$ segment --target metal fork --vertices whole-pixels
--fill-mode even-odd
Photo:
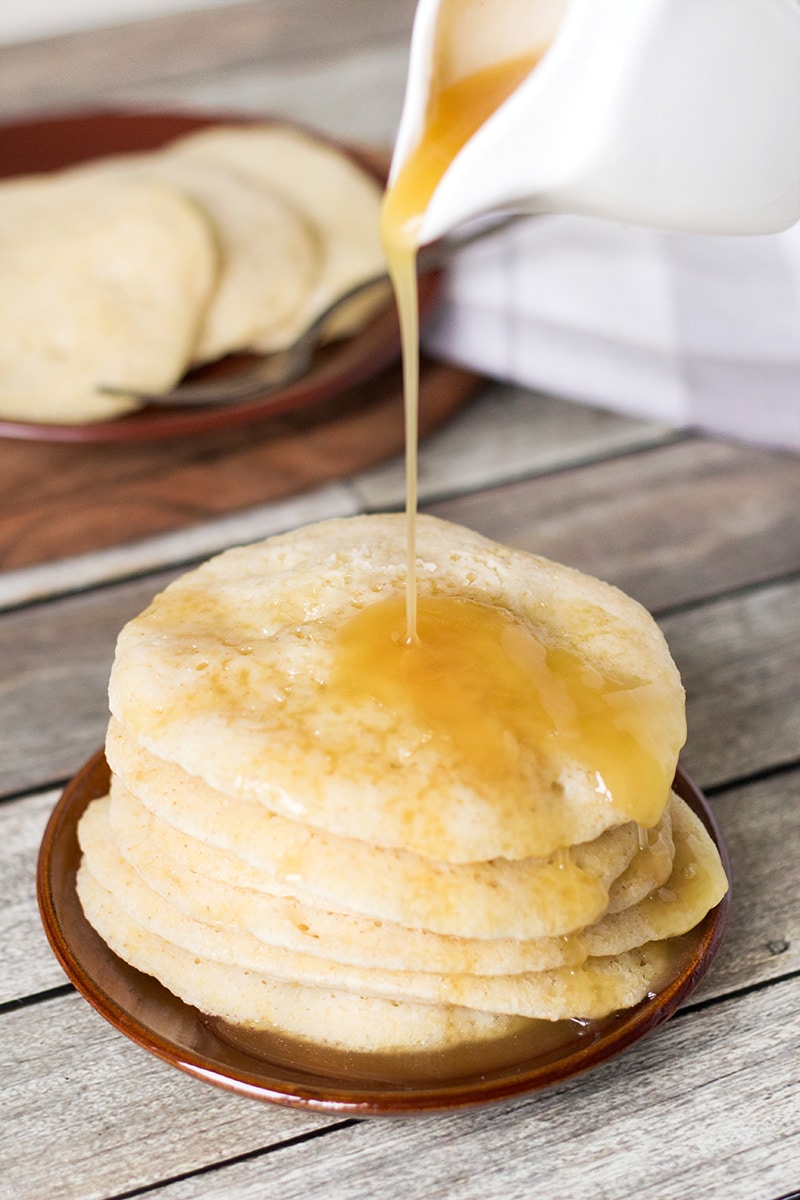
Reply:
[[[245,402],[287,387],[302,377],[307,371],[329,325],[349,305],[372,290],[383,289],[389,293],[389,275],[384,272],[359,283],[335,299],[303,332],[297,340],[285,349],[261,356],[254,363],[211,378],[194,380],[179,384],[169,392],[151,393],[115,386],[103,386],[99,389],[106,394],[133,396],[144,406],[226,406]],[[423,247],[418,256],[418,270],[422,275],[440,268],[454,251],[475,240],[487,236],[517,219],[513,214],[479,225],[459,238]]]
[[[212,378],[181,383],[171,390],[163,393],[149,393],[121,387],[104,386],[99,389],[106,394],[132,395],[145,406],[223,406],[241,403],[287,387],[306,373],[329,324],[354,301],[365,296],[373,289],[389,292],[389,278],[384,272],[359,283],[338,297],[315,319],[292,344],[285,348],[262,356],[250,365]]]

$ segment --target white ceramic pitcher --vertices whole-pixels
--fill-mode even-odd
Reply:
[[[457,154],[433,194],[420,230],[420,244],[428,243],[483,215],[513,212],[582,214],[668,230],[729,234],[767,233],[786,228],[800,218],[800,0],[420,0],[413,30],[406,94],[392,165],[393,177],[421,136],[435,59],[452,81],[482,67],[542,46],[545,52],[530,74]]]

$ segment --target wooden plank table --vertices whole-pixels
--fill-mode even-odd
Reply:
[[[118,486],[132,505],[138,477],[150,518],[111,534],[95,525],[98,507],[81,495],[79,455],[64,447],[43,452],[50,465],[38,480],[31,445],[4,443],[0,540],[6,531],[0,589],[0,857],[2,868],[0,1008],[3,1108],[0,1130],[0,1196],[5,1200],[89,1200],[223,1198],[529,1200],[581,1197],[615,1200],[778,1200],[800,1187],[800,1107],[797,1043],[800,1026],[800,581],[799,460],[793,456],[693,435],[488,382],[422,445],[422,507],[513,544],[548,554],[617,582],[652,609],[667,635],[687,687],[690,734],[683,764],[706,791],[729,847],[733,874],[732,916],[724,946],[704,983],[671,1021],[611,1063],[544,1093],[459,1115],[359,1121],[282,1109],[233,1096],[195,1081],[146,1054],[107,1025],[70,986],[49,950],[35,909],[35,862],[43,828],[61,786],[103,741],[106,685],[116,632],[170,577],[213,551],[320,517],[402,506],[402,463],[388,444],[389,461],[367,465],[348,443],[332,448],[321,433],[312,451],[296,430],[285,444],[302,456],[295,484],[279,494],[234,487],[228,505],[201,501],[207,478],[242,446],[221,446],[210,456],[139,450],[128,462],[97,458],[97,472],[110,498]],[[89,103],[179,104],[289,112],[343,135],[388,144],[399,104],[410,4],[385,1],[373,6],[329,0],[330,43],[323,38],[309,2],[254,4],[127,28],[120,76],[103,67],[122,30],[0,50],[6,116]],[[177,525],[162,518],[178,494],[198,502]],[[70,516],[53,528],[59,500]],[[37,547],[25,546],[26,530],[36,528]]]

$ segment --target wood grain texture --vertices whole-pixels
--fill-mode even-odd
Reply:
[[[142,1051],[109,1026],[76,993],[2,1015],[0,1041],[3,1066],[4,1109],[0,1141],[0,1200],[96,1200],[248,1152],[330,1125],[331,1119],[247,1101],[195,1080]],[[19,1146],[38,1147],[37,1153],[19,1154]]]
[[[359,510],[347,481],[338,481],[282,500],[250,507],[194,525],[124,544],[0,573],[0,610],[10,609],[107,584],[116,584],[121,578],[136,577],[174,564],[200,561],[233,545],[256,541],[318,520],[355,515]]]
[[[675,436],[662,427],[497,384],[484,385],[420,445],[420,495],[423,502],[476,489],[496,487],[524,476],[565,469],[588,461],[644,449]],[[115,546],[38,563],[35,569],[9,566],[0,575],[0,608],[116,579],[121,571],[140,573],[214,553],[235,542],[251,540],[328,515],[401,508],[404,501],[404,461],[400,453],[387,462],[279,502],[252,505],[219,515],[216,499],[192,496],[194,506],[206,505],[204,521]],[[64,553],[64,547],[43,521],[43,514],[79,525],[79,543],[98,539],[80,531],[82,496],[69,482],[73,469],[79,478],[87,473],[86,465],[65,446],[51,446],[9,456],[12,468],[20,474],[21,495],[7,488],[7,547],[9,560]],[[188,473],[194,456],[190,449],[157,450],[151,445],[138,460],[143,447],[118,454],[118,473],[107,477],[109,495],[117,488],[135,502],[138,475],[155,474],[163,452],[165,470]],[[90,525],[102,512],[100,478],[88,476]],[[29,530],[22,512],[28,512],[38,549],[20,547]],[[334,458],[342,468],[342,452],[334,447],[323,448],[322,462]],[[31,453],[43,469],[40,482],[25,465]],[[342,437],[351,438],[350,454],[356,451],[355,434],[342,429]],[[165,515],[158,507],[156,525],[168,520],[169,509]],[[63,487],[66,512],[62,515],[58,502]],[[90,464],[101,462],[100,454],[90,454]],[[368,429],[359,429],[359,436],[368,438]],[[224,489],[227,471],[219,471]]]
[[[3,898],[0,907],[0,944],[3,948],[3,970],[0,974],[0,1006],[62,985],[67,981],[50,949],[39,918],[36,900],[36,866],[39,847],[46,823],[59,794],[57,790],[0,804],[0,876],[3,888]]]
[[[689,736],[682,760],[687,770],[705,787],[727,783],[781,765],[800,761],[800,581],[770,585],[693,610],[674,614],[661,623],[686,688]]]
[[[408,40],[414,9],[413,0],[383,0],[378,4],[365,6],[361,0],[325,0],[324,8],[315,0],[255,0],[245,3],[160,18],[0,48],[0,68],[4,114],[78,107],[100,94],[131,85],[140,85],[143,79],[187,82],[199,73],[217,72],[230,65],[248,63],[259,71],[323,60],[328,56],[349,55],[375,45]]]
[[[503,1106],[459,1115],[362,1122],[295,1145],[290,1139],[326,1121],[226,1097],[178,1075],[120,1040],[73,997],[50,1002],[46,1024],[29,1009],[6,1018],[8,1032],[27,1060],[10,1072],[11,1095],[27,1097],[6,1113],[4,1136],[17,1140],[34,1124],[60,1163],[58,1177],[53,1181],[45,1155],[33,1156],[22,1173],[18,1167],[7,1200],[89,1200],[125,1192],[144,1178],[157,1183],[160,1200],[258,1200],[274,1195],[286,1200],[396,1200],[397,1195],[412,1200],[550,1200],[587,1195],[593,1200],[689,1200],[720,1195],[730,1200],[772,1200],[790,1191],[800,1173],[800,1125],[794,1063],[785,1051],[785,1032],[800,1020],[800,991],[793,980],[674,1019],[612,1063],[553,1090]],[[220,1164],[202,1175],[176,1180],[180,1172]],[[243,1162],[223,1163],[238,1153],[250,1155]]]
[[[9,613],[0,616],[0,658],[4,671],[4,683],[0,692],[0,795],[30,789],[70,777],[103,741],[108,717],[106,691],[117,635],[124,622],[137,614],[172,576],[168,574],[70,598],[55,603]]]
[[[732,898],[726,937],[713,965],[690,1004],[775,979],[800,973],[800,890],[797,886],[797,848],[800,843],[800,769],[715,796],[712,802],[731,860]]]
[[[398,453],[404,441],[400,369],[393,369],[374,381],[306,411],[250,426],[152,443],[93,445],[0,440],[0,569],[13,569],[193,526],[218,516],[309,490]],[[470,373],[430,364],[423,371],[420,414],[422,439],[457,412],[475,391],[479,379]]]
[[[800,570],[800,521],[796,518],[800,484],[800,457],[708,439],[687,439],[675,444],[515,483],[433,505],[430,511],[474,528],[498,540],[565,562],[616,584],[656,611]]]
[[[525,486],[532,478],[653,447],[680,435],[663,425],[568,402],[555,397],[496,382],[487,382],[482,388],[479,401],[467,407],[420,445],[418,466],[420,502],[430,504],[477,491],[488,505],[465,506],[475,517],[473,527],[493,519],[493,495],[485,490],[496,487],[512,496],[515,484],[520,487],[521,509],[515,517],[522,522],[526,516]],[[400,455],[388,463],[364,470],[352,482],[365,508],[375,510],[404,506],[404,461]],[[499,520],[508,522],[507,513]]]

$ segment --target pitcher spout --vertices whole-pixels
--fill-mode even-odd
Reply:
[[[623,223],[680,231],[733,234],[769,233],[785,228],[800,218],[800,10],[796,0],[756,0],[734,4],[709,0],[540,0],[421,0],[415,20],[405,101],[392,164],[392,181],[421,141],[437,92],[486,67],[530,56],[530,68],[511,93],[455,153],[427,202],[418,233],[419,244],[429,243],[489,214],[558,212],[597,216]]]

